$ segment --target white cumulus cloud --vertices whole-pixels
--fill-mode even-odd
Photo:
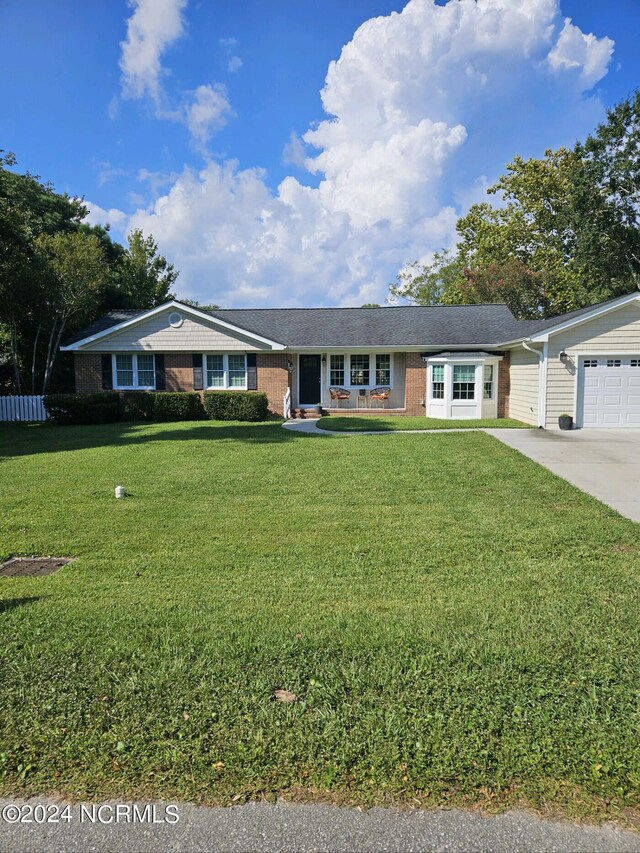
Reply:
[[[157,105],[161,103],[163,93],[161,79],[163,72],[161,57],[167,47],[179,38],[184,32],[184,23],[183,12],[189,0],[129,0],[134,11],[127,24],[127,37],[121,44],[121,55],[120,66],[122,73],[123,92],[126,97],[139,98],[149,96]]]
[[[610,38],[597,38],[592,34],[585,34],[567,18],[557,41],[548,56],[549,62],[553,69],[557,71],[570,69],[577,72],[580,85],[584,89],[590,88],[606,74],[613,53],[614,43]]]
[[[272,190],[262,169],[239,169],[237,162],[209,163],[199,172],[187,167],[149,208],[137,210],[127,224],[153,233],[163,252],[182,271],[180,282],[185,294],[224,305],[342,305],[384,300],[389,282],[406,261],[430,258],[433,252],[454,242],[456,219],[515,154],[538,156],[548,147],[571,143],[601,120],[604,106],[588,90],[606,73],[613,46],[609,39],[586,35],[562,17],[559,0],[452,0],[443,7],[430,0],[410,0],[402,11],[366,21],[329,67],[321,97],[326,116],[300,138],[291,136],[284,155],[320,178],[317,188],[289,176]],[[207,89],[193,118],[192,134],[205,134],[228,115],[223,105],[226,95],[215,88]]]
[[[226,87],[222,84],[208,84],[199,86],[194,93],[193,101],[186,106],[186,124],[193,139],[201,146],[206,145],[213,131],[218,130],[226,124],[229,117],[234,114],[228,99]]]

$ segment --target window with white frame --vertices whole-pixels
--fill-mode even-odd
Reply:
[[[368,386],[370,383],[370,356],[367,354],[352,354],[350,357],[350,382],[351,386]]]
[[[115,362],[114,369],[115,380],[114,387],[118,389],[138,388],[155,389],[155,356],[151,354],[116,354],[114,358]]]
[[[247,389],[247,362],[245,354],[205,354],[206,389],[223,389],[228,388]]]
[[[376,385],[383,386],[391,386],[391,356],[388,352],[383,354],[376,354]]]
[[[444,365],[433,365],[431,369],[432,373],[432,399],[443,400],[444,398]]]
[[[330,357],[330,386],[343,386],[345,381],[345,356],[341,354],[332,354]]]
[[[452,400],[475,400],[475,365],[453,365],[453,373]]]
[[[489,400],[493,400],[493,384],[494,366],[490,364],[485,364],[483,370],[483,398]]]

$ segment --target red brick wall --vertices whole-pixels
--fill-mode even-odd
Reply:
[[[166,391],[170,392],[189,391],[193,391],[193,362],[191,353],[184,353],[174,352],[165,354],[165,379]]]
[[[75,390],[79,393],[90,393],[102,391],[102,378],[101,355],[94,353],[74,353],[75,383]]]
[[[425,407],[420,402],[425,400],[426,390],[426,363],[422,361],[419,353],[409,352],[406,355],[405,398],[406,414],[416,416],[425,415]]]
[[[275,414],[283,416],[283,399],[287,389],[290,385],[290,375],[287,369],[288,355],[283,353],[257,353],[256,363],[257,367],[257,382],[258,390],[267,394],[269,409]]]
[[[505,418],[509,417],[510,372],[510,352],[507,351],[499,364],[498,373],[498,387],[497,410],[497,414],[499,418]]]

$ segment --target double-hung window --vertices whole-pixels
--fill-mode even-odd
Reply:
[[[343,386],[345,381],[345,356],[341,354],[330,354],[330,386]]]
[[[433,365],[431,369],[432,371],[432,399],[443,400],[444,398],[444,365]]]
[[[383,386],[391,386],[391,355],[387,353],[385,354],[376,354],[376,385]]]
[[[350,357],[350,382],[351,386],[368,386],[370,383],[370,358],[369,354],[352,354]]]
[[[494,366],[490,364],[485,364],[483,370],[483,398],[489,400],[493,400],[493,382]]]
[[[155,389],[155,356],[151,354],[115,354],[115,379],[114,388],[119,389],[138,388]]]
[[[453,365],[453,379],[452,396],[453,400],[475,400],[475,365]]]
[[[207,389],[222,389],[226,388],[247,389],[247,362],[245,354],[211,354],[205,356],[206,384]]]

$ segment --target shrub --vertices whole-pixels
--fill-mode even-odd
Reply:
[[[46,394],[43,400],[49,419],[58,424],[92,424],[113,422],[119,420],[119,396],[117,392],[108,391],[89,394],[76,393],[72,394]]]
[[[156,393],[147,391],[126,391],[124,394],[124,417],[128,420],[140,421],[138,420],[149,421],[154,419]]]
[[[185,392],[155,392],[153,404],[154,420],[159,421],[178,421],[201,420],[205,415],[199,393]]]
[[[204,408],[210,420],[259,421],[267,420],[268,415],[268,403],[266,393],[251,391],[212,391],[204,393]]]

